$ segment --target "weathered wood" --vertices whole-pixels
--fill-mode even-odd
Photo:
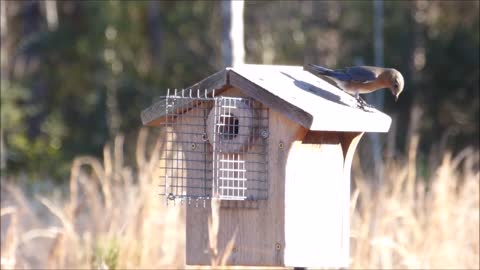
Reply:
[[[325,131],[308,131],[302,143],[307,144],[336,144],[340,143],[340,139],[343,133],[339,132]]]
[[[220,95],[241,97],[248,96],[262,103],[269,113],[268,162],[268,198],[242,208],[242,202],[223,203],[219,213],[220,219],[218,238],[219,255],[223,253],[229,241],[236,235],[234,248],[227,261],[227,265],[262,266],[326,267],[347,267],[349,258],[350,170],[355,149],[364,131],[388,132],[391,120],[388,116],[374,109],[368,112],[356,108],[356,99],[298,66],[285,66],[243,65],[238,67],[225,69],[190,87],[206,89],[208,94]],[[208,219],[212,214],[209,203],[206,208],[186,207],[186,256],[188,265],[208,265],[211,261],[209,250]],[[165,101],[159,101],[142,112],[142,121],[147,125],[159,125],[165,115]],[[193,176],[202,168],[188,162],[191,153],[185,153],[186,177]],[[195,108],[188,102],[176,105],[181,114],[195,113]],[[181,147],[186,149],[191,142],[201,144],[202,140],[199,136],[190,139],[186,133],[178,137],[188,144]],[[247,172],[263,170],[254,163],[246,167]],[[204,156],[206,160],[213,156]],[[180,116],[177,121],[183,121]]]
[[[189,144],[194,143],[197,145],[196,150],[200,153],[207,153],[207,155],[200,155],[186,151],[182,156],[184,160],[188,178],[197,177],[203,168],[203,164],[211,164],[212,157],[212,153],[204,150],[211,147],[208,142],[206,144],[201,135],[203,132],[203,127],[196,125],[192,125],[188,126],[186,122],[176,128],[176,132],[178,132],[178,140],[184,142],[181,149],[189,149]],[[186,208],[186,259],[188,263],[191,254],[188,248],[193,242],[207,243],[207,245],[201,249],[197,250],[198,253],[208,252],[208,218],[210,217],[211,211],[209,211],[210,202],[192,200]],[[191,182],[191,179],[187,179],[187,184],[197,186],[198,184]],[[195,109],[194,109],[187,112],[187,114],[196,114]],[[190,162],[187,160],[200,160],[200,162]],[[195,118],[190,118],[184,117],[190,121],[195,120]],[[211,172],[207,174],[212,180],[212,176]],[[190,191],[189,195],[194,195]],[[195,133],[195,136],[190,135]],[[207,187],[211,189],[211,186]]]
[[[341,139],[342,150],[344,158],[343,169],[343,175],[344,175],[342,187],[343,192],[338,195],[342,196],[343,207],[342,210],[343,225],[342,229],[344,234],[350,234],[350,200],[351,178],[351,166],[353,161],[353,157],[356,149],[364,133],[358,132],[346,132],[342,134]],[[348,260],[349,256],[350,242],[349,237],[342,239],[342,250],[343,254],[341,254],[342,258],[346,258]],[[349,266],[347,263],[345,267]]]
[[[284,198],[285,188],[284,183],[286,162],[290,146],[294,141],[302,139],[306,133],[306,129],[275,111],[269,111],[269,118],[270,136],[268,140],[269,166],[268,164],[269,179],[268,200],[257,201],[258,208],[254,209],[238,208],[220,208],[220,228],[218,238],[218,243],[220,255],[228,243],[236,231],[235,251],[230,256],[227,264],[231,265],[270,266],[283,266],[285,242],[284,225]],[[209,255],[203,251],[208,249],[208,231],[206,221],[210,213],[210,209],[196,208],[189,207],[187,211],[187,265],[203,265],[211,263]]]
[[[271,89],[269,90],[265,89],[239,74],[233,70],[229,72],[229,80],[231,85],[236,87],[240,89],[249,96],[261,102],[270,108],[285,115],[289,119],[307,128],[311,126],[312,120],[312,116],[307,113],[301,109],[287,102],[271,93]]]
[[[215,94],[221,92],[223,87],[228,86],[227,75],[226,76],[227,70],[224,69],[214,74],[191,86],[179,91],[177,95],[182,96],[183,91],[185,96],[189,96],[190,88],[196,96],[196,90],[200,90],[203,95],[205,95],[204,93],[205,89],[207,96],[211,96],[215,90]],[[143,125],[151,126],[155,126],[159,125],[163,122],[166,111],[166,106],[165,99],[160,99],[153,104],[149,107],[142,111],[141,118]],[[186,103],[179,103],[172,109],[180,110],[187,111],[190,109],[191,102]]]
[[[271,110],[269,117],[270,136],[268,140],[269,146],[269,195],[268,200],[255,202],[255,207],[236,208],[229,204],[229,208],[220,207],[220,226],[218,240],[219,255],[223,253],[227,244],[236,232],[234,251],[229,257],[227,265],[265,266],[347,267],[348,263],[349,250],[349,229],[350,167],[354,152],[362,133],[355,133],[310,131],[285,117],[280,113]],[[211,212],[208,204],[207,207],[188,207],[186,217],[187,265],[210,265],[208,223]],[[221,94],[227,96],[246,96],[240,89],[230,88]]]
[[[340,138],[343,152],[345,160],[345,167],[351,167],[351,162],[352,162],[356,147],[364,133],[362,132],[342,132]]]
[[[259,209],[220,209],[219,252],[223,252],[227,243],[236,230],[235,252],[231,254],[227,264],[234,265],[273,266],[334,267],[338,268],[348,266],[349,250],[349,237],[350,167],[356,147],[363,133],[355,133],[317,132],[313,133],[272,111],[269,119],[273,134],[269,139],[269,151],[271,155],[269,170],[270,178],[269,200],[258,202]],[[202,265],[209,264],[209,255],[198,251],[208,250],[208,238],[207,219],[210,214],[209,208],[187,208],[187,265]],[[314,137],[319,143],[307,142]]]
[[[391,118],[375,109],[367,111],[357,108],[357,102],[353,97],[324,80],[305,70],[300,66],[241,65],[234,68],[229,68],[219,71],[187,89],[207,89],[208,96],[216,89],[215,93],[219,94],[230,86],[235,86],[249,96],[261,102],[272,109],[283,114],[291,120],[313,131],[376,132],[387,132],[391,123]],[[154,126],[160,124],[165,113],[165,102],[160,100],[142,112],[142,121],[145,125]],[[177,105],[184,107],[186,112],[189,108],[189,103]]]
[[[354,132],[358,131],[377,132],[387,132],[391,123],[390,117],[377,110],[372,108],[365,111],[359,108],[355,98],[326,81],[305,70],[300,66],[256,65],[241,65],[231,69],[232,74],[238,74],[250,83],[256,85],[252,90],[240,88],[252,95],[255,90],[261,92],[255,94],[254,98],[258,98],[262,102],[276,110],[278,106],[272,107],[280,100],[289,105],[279,110],[291,119],[311,130],[324,131],[339,131]],[[305,121],[301,118],[302,114],[308,115],[311,120]],[[230,75],[231,80],[234,85],[233,81],[234,75]],[[270,98],[273,94],[275,102]]]

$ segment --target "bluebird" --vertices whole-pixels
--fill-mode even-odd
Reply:
[[[308,70],[316,75],[323,75],[330,79],[340,88],[348,93],[355,95],[356,99],[362,106],[367,104],[358,96],[361,94],[370,93],[383,88],[388,88],[397,101],[399,96],[403,90],[404,86],[404,80],[402,74],[394,68],[385,68],[369,66],[360,66],[350,67],[343,69],[333,70],[313,64],[308,64],[307,70]]]

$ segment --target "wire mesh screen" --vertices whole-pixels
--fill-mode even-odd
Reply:
[[[268,110],[259,103],[252,99],[244,98],[220,97],[215,100],[215,105],[212,112],[214,117],[214,121],[208,121],[209,124],[214,123],[212,127],[207,128],[213,131],[213,164],[214,192],[220,199],[229,200],[253,200],[266,199],[268,194],[267,185],[267,162]]]
[[[189,203],[193,201],[206,200],[216,197],[222,200],[258,200],[267,199],[268,191],[267,179],[268,173],[267,145],[268,131],[268,109],[255,100],[248,98],[224,97],[211,97],[196,95],[192,96],[191,92],[186,97],[183,90],[181,96],[175,94],[164,97],[165,107],[165,118],[163,122],[165,145],[165,150],[160,161],[161,193],[168,201],[185,200]]]
[[[197,200],[201,200],[210,199],[212,192],[212,150],[207,138],[206,127],[206,122],[210,111],[214,104],[214,98],[203,97],[179,96],[175,93],[175,95],[170,95],[165,97],[165,112],[166,118],[164,122],[164,136],[165,150],[160,161],[161,195],[166,196],[167,200],[175,201],[177,199],[183,200],[188,199],[189,204],[192,199]]]

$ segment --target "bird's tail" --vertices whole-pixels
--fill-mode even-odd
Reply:
[[[316,74],[325,75],[327,75],[328,76],[333,74],[334,72],[333,70],[320,66],[312,64],[307,64],[307,65],[304,69]]]

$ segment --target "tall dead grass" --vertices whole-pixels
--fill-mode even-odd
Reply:
[[[123,136],[116,137],[113,146],[107,145],[104,149],[103,161],[93,157],[85,156],[78,157],[73,161],[69,186],[68,198],[55,200],[39,195],[28,197],[21,187],[11,184],[7,179],[2,179],[2,268],[89,268],[104,269],[127,268],[149,268],[182,267],[184,259],[183,249],[184,243],[184,209],[177,207],[166,208],[158,194],[156,178],[159,156],[162,145],[159,137],[152,145],[148,144],[148,134],[146,129],[142,129],[139,133],[135,155],[137,167],[133,168],[124,163],[124,141]]]
[[[474,153],[470,148],[453,158],[449,152],[444,154],[440,165],[434,168],[432,176],[428,179],[419,178],[413,179],[408,177],[410,165],[391,161],[387,162],[385,182],[380,188],[377,194],[373,194],[364,179],[356,181],[357,188],[352,195],[351,216],[352,220],[351,239],[351,268],[400,269],[479,269],[480,244],[479,199],[480,195],[479,186],[478,152]]]
[[[76,158],[72,165],[68,192],[60,192],[61,187],[51,187],[52,192],[48,195],[36,193],[30,195],[26,187],[2,177],[1,192],[1,269],[60,268],[93,268],[98,269],[133,268],[184,268],[184,207],[166,207],[162,198],[157,195],[157,171],[162,145],[158,139],[149,144],[147,129],[142,129],[138,137],[135,155],[135,167],[128,166],[124,161],[124,140],[122,136],[117,137],[112,145],[105,146],[103,160],[86,156]],[[441,161],[430,165],[431,176],[427,179],[419,178],[411,157],[405,161],[386,160],[384,182],[374,194],[367,178],[361,174],[360,158],[355,160],[353,171],[356,189],[352,193],[351,268],[479,268],[480,245],[479,240],[479,169],[478,150],[468,148],[454,157],[448,152],[441,154]],[[223,265],[226,254],[217,254],[215,241],[211,241],[212,265]],[[214,212],[209,225],[210,234],[215,235],[218,225]]]

